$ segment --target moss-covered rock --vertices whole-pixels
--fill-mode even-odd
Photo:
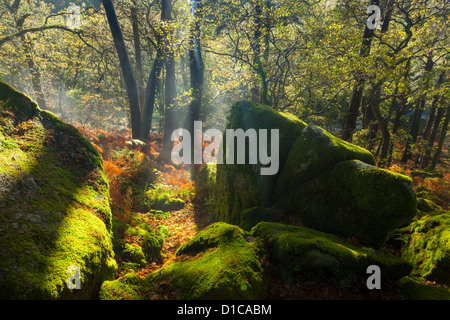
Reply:
[[[357,160],[340,161],[333,169],[301,185],[296,189],[280,197],[277,206],[294,215],[298,215],[306,226],[322,231],[349,238],[355,237],[364,245],[378,248],[386,241],[390,232],[411,222],[417,211],[416,204],[416,199],[412,186],[412,182],[409,177],[372,166]]]
[[[426,285],[408,277],[404,277],[398,281],[398,283],[402,297],[407,300],[450,300],[450,290],[444,287],[431,285]]]
[[[245,231],[249,231],[260,222],[267,221],[273,221],[277,215],[277,212],[271,208],[254,207],[244,210],[241,214],[241,222],[239,226]]]
[[[414,267],[411,276],[424,280],[438,281],[439,283],[450,284],[450,213],[442,213],[438,214],[428,215],[416,220],[403,230],[405,234],[406,244],[402,249],[402,257],[412,263]]]
[[[142,298],[139,289],[142,283],[141,279],[137,273],[127,273],[122,277],[117,280],[111,281],[105,281],[103,284],[98,297],[102,300],[141,300]]]
[[[0,83],[0,130],[2,139],[11,143],[1,145],[0,162],[0,253],[0,299],[68,299],[93,298],[104,280],[113,278],[117,270],[111,239],[111,213],[109,205],[109,187],[102,165],[102,158],[91,144],[79,132],[76,128],[59,120],[56,116],[48,112],[40,110],[32,100],[4,83]],[[66,273],[69,267],[74,265],[80,268],[81,290],[69,290],[65,284],[70,275]]]
[[[279,129],[279,169],[276,175],[260,175],[260,168],[264,166],[259,163],[255,165],[226,164],[227,151],[226,146],[227,142],[225,133],[223,139],[223,164],[217,165],[217,171],[215,193],[216,219],[239,225],[240,213],[245,209],[257,206],[263,207],[270,206],[277,177],[286,160],[292,144],[301,133],[306,124],[291,114],[279,112],[267,106],[242,101],[232,106],[228,122],[227,129],[242,129],[246,131],[250,129],[267,129],[269,133],[271,129]],[[270,152],[270,137],[268,137],[268,149]],[[248,144],[246,150],[246,159],[248,159]],[[235,143],[235,156],[237,152]]]
[[[208,164],[205,164],[199,171],[196,182],[196,198],[203,202],[208,209],[213,209],[212,205],[214,201],[214,190],[216,182],[217,167],[217,163],[212,163]]]
[[[383,254],[370,248],[360,248],[345,242],[332,235],[307,228],[277,223],[261,222],[252,229],[251,234],[255,237],[260,238],[268,253],[269,258],[274,265],[279,266],[286,278],[298,275],[308,276],[313,279],[322,276],[344,283],[351,284],[367,278],[367,268],[371,265],[376,265],[380,267],[383,280],[397,280],[409,274],[412,268],[410,264],[404,260],[394,256]]]
[[[309,125],[302,131],[302,135],[296,139],[292,146],[285,164],[277,181],[275,193],[277,197],[293,189],[324,172],[329,171],[336,164],[341,161],[348,160],[359,160],[368,164],[375,165],[375,160],[373,155],[368,151],[355,145],[342,140],[334,136],[323,129],[313,125]]]
[[[133,294],[139,294],[141,298],[146,299],[168,296],[184,299],[223,299],[227,300],[236,299],[260,299],[265,295],[267,287],[265,274],[260,261],[259,249],[256,244],[247,242],[242,229],[225,223],[220,222],[211,225],[197,234],[191,241],[180,246],[176,254],[180,261],[172,263],[146,277],[137,287],[132,288]],[[124,296],[123,292],[130,290],[129,286],[124,290],[115,290],[122,285],[119,280],[106,283],[102,288],[101,296],[110,299],[120,298]]]

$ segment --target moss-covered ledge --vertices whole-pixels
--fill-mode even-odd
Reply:
[[[385,254],[369,248],[359,247],[349,244],[335,236],[308,228],[271,222],[261,222],[254,227],[251,232],[252,236],[259,238],[267,251],[271,263],[279,267],[286,279],[298,275],[316,278],[321,276],[350,285],[361,281],[367,278],[367,268],[372,265],[377,265],[381,270],[383,280],[397,280],[409,274],[412,269],[411,264],[404,260],[394,256]]]

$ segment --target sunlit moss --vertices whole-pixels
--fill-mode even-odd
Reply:
[[[111,235],[111,212],[109,206],[108,184],[101,165],[101,157],[85,138],[73,127],[65,124],[55,116],[41,110],[29,98],[6,85],[0,83],[0,119],[3,124],[2,135],[15,141],[13,146],[6,152],[2,152],[0,159],[0,205],[2,213],[0,217],[0,243],[0,271],[2,282],[0,289],[0,297],[18,299],[66,299],[93,298],[102,282],[115,276],[117,266],[112,248]],[[74,264],[80,268],[81,290],[69,290],[65,284],[68,278],[67,269]]]

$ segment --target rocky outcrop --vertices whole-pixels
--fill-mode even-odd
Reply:
[[[247,130],[251,128],[258,129],[280,129],[279,172],[272,176],[261,176],[258,169],[262,165],[242,164],[238,165],[218,164],[214,197],[215,207],[215,216],[218,220],[236,224],[241,223],[244,210],[256,207],[274,207],[291,216],[299,218],[302,223],[312,228],[347,238],[356,238],[365,246],[380,247],[386,240],[390,232],[410,222],[416,213],[416,198],[412,188],[412,180],[408,177],[375,167],[374,157],[369,151],[341,140],[320,128],[304,123],[294,116],[276,111],[269,107],[245,102],[240,102],[232,107],[227,128]]]
[[[117,269],[111,242],[111,211],[109,205],[108,181],[103,171],[101,156],[76,128],[63,122],[50,112],[40,110],[33,101],[4,83],[0,84],[0,299],[93,299],[103,281],[114,277]],[[66,283],[77,275],[71,274],[78,268],[80,289],[69,289]]]

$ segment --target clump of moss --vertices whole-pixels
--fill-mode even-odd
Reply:
[[[450,213],[437,214],[427,215],[415,221],[403,230],[407,243],[402,249],[402,257],[412,263],[414,267],[413,271],[411,275],[421,280],[428,280],[435,281],[446,284],[450,284],[450,276],[448,270],[450,270]]]
[[[186,205],[186,201],[180,198],[180,196],[175,189],[169,187],[161,186],[157,186],[152,188],[146,192],[146,197],[145,202],[148,208],[152,210],[167,212],[177,211],[182,209]]]
[[[200,232],[189,242],[180,246],[176,254],[181,261],[174,262],[163,268],[152,273],[143,280],[138,287],[132,288],[133,294],[129,295],[139,294],[139,298],[148,299],[153,297],[168,296],[184,299],[259,299],[264,296],[267,288],[265,273],[260,261],[259,248],[253,243],[248,243],[245,239],[243,229],[224,223],[215,223]],[[102,287],[102,292],[100,296],[110,299],[121,298],[125,296],[123,292],[130,289],[117,290],[116,288],[122,286],[119,279]]]
[[[261,222],[252,229],[251,234],[255,237],[260,238],[273,264],[280,267],[286,279],[298,275],[317,277],[324,276],[330,279],[348,284],[357,282],[367,278],[367,267],[375,264],[381,268],[384,280],[396,280],[409,274],[412,266],[404,260],[390,255],[386,255],[374,250],[357,247],[343,241],[335,236],[307,228],[268,222]]]
[[[155,230],[145,222],[140,214],[134,213],[129,222],[123,222],[115,221],[114,230],[114,250],[122,262],[122,267],[133,269],[135,265],[138,266],[143,266],[150,262],[157,262],[161,260],[161,254],[165,239],[164,234],[159,230]]]
[[[141,284],[141,280],[138,274],[132,272],[126,274],[118,280],[110,281],[105,281],[102,285],[99,295],[100,300],[141,300],[142,298],[139,292],[139,288]]]

